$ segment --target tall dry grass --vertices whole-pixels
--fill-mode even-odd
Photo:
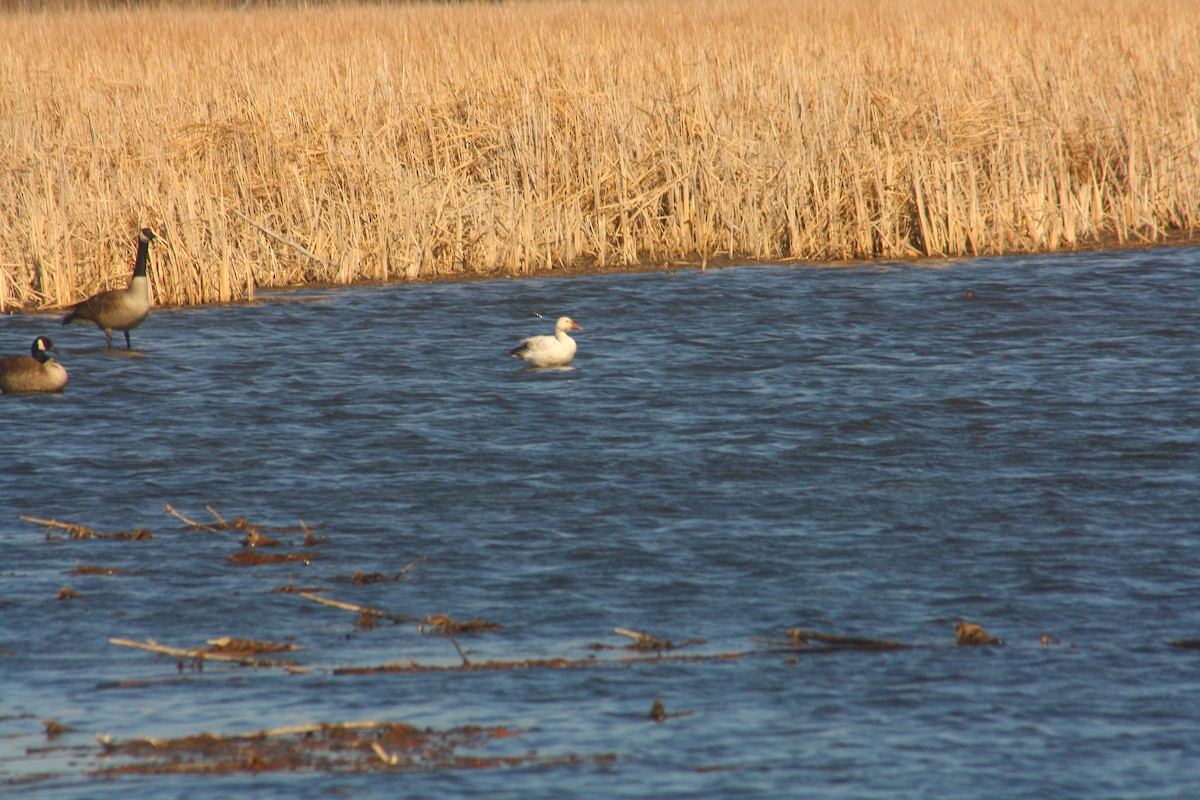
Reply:
[[[615,266],[709,257],[818,260],[1054,250],[1110,236],[1155,240],[1174,230],[1194,231],[1200,211],[1200,0],[1080,0],[1076,2],[936,0],[548,0],[528,3],[227,9],[190,6],[0,14],[0,306],[6,309],[56,306],[127,280],[138,227],[150,224],[164,233],[151,270],[158,303],[197,303],[242,297],[255,286],[525,272],[580,263]]]

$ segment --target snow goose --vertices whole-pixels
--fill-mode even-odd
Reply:
[[[544,335],[527,338],[509,352],[512,356],[523,360],[532,367],[539,368],[567,366],[572,361],[576,352],[576,343],[566,332],[572,330],[583,331],[570,317],[564,316],[557,319],[554,335]]]
[[[62,321],[63,325],[73,322],[92,323],[105,332],[108,347],[112,349],[112,330],[119,330],[124,333],[127,349],[131,349],[130,331],[144,321],[150,310],[147,272],[149,243],[157,237],[148,227],[140,231],[134,273],[127,288],[111,290],[99,293],[77,304]]]
[[[5,394],[31,392],[61,392],[67,383],[68,377],[66,369],[49,354],[58,351],[48,337],[38,337],[32,343],[30,356],[11,356],[0,359],[0,392]]]

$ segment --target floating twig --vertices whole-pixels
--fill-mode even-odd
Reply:
[[[310,592],[300,591],[295,594],[315,602],[332,607],[361,614],[365,614],[391,620],[398,623],[415,622],[423,622],[421,618],[403,616],[379,609],[368,607],[324,597]]]
[[[899,642],[858,637],[852,637],[829,634],[799,629],[789,629],[785,632],[790,638],[792,643],[798,645],[804,645],[811,641],[816,641],[837,648],[865,650],[883,650],[907,648],[911,646]]]
[[[675,644],[669,640],[657,638],[644,633],[618,627],[613,629],[615,633],[635,639],[634,643],[627,646],[627,649],[646,651],[666,651],[705,643],[704,639],[696,638],[687,640],[679,644]]]
[[[190,527],[194,529],[212,532],[218,532],[217,528],[200,523],[185,516],[168,503],[164,503],[164,507],[165,511],[173,515],[182,521]]]
[[[396,577],[398,578],[403,576],[418,565],[427,560],[427,556],[422,556],[409,564],[398,573]]]

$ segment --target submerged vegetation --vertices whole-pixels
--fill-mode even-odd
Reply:
[[[146,224],[164,234],[150,271],[156,303],[185,304],[245,298],[262,286],[519,274],[574,267],[604,268],[722,258],[824,260],[1043,251],[1107,241],[1155,241],[1195,230],[1200,209],[1200,1],[1086,0],[1077,3],[832,0],[617,0],[547,3],[277,6],[194,4],[7,12],[0,25],[0,310],[60,307],[127,280],[131,236]]]

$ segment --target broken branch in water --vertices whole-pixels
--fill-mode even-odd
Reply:
[[[89,527],[77,524],[60,522],[54,519],[43,519],[20,514],[20,519],[33,523],[46,526],[46,540],[57,538],[51,535],[51,531],[55,529],[62,529],[68,531],[68,538],[77,539],[90,539],[94,538],[109,539],[119,539],[135,541],[149,540],[153,538],[149,530],[142,528],[135,528],[131,531],[122,531],[115,533],[103,533]]]
[[[245,666],[272,668],[279,668],[294,673],[308,673],[308,668],[285,661],[239,655],[228,655],[215,650],[179,648],[161,645],[153,641],[141,642],[120,638],[110,638],[110,644],[135,648],[166,655],[170,655],[182,659],[187,658],[194,659],[199,670],[205,660],[211,660],[236,663]]]
[[[311,527],[301,520],[299,526],[271,526],[252,523],[240,516],[236,517],[231,521],[226,520],[213,506],[207,504],[206,509],[217,521],[216,525],[201,523],[184,515],[168,503],[164,503],[164,510],[185,523],[190,529],[217,532],[229,530],[247,530],[252,543],[259,538],[266,539],[261,532],[268,531],[278,534],[283,533],[305,533],[305,546],[326,541],[326,539],[313,536]],[[318,524],[315,529],[324,527]]]
[[[191,528],[199,530],[203,530],[217,533],[218,529],[195,521],[185,516],[168,503],[164,503],[164,510],[178,518]]]
[[[381,610],[327,598],[308,592],[301,591],[295,593],[302,597],[321,604],[340,609],[390,620],[398,623],[413,622],[422,622],[421,618],[410,617],[394,614]]]

